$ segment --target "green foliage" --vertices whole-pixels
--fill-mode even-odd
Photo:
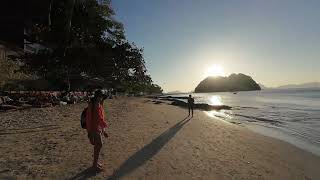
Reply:
[[[39,76],[52,82],[59,82],[69,81],[71,76],[85,74],[91,77],[97,77],[105,80],[111,87],[123,87],[127,91],[142,92],[155,90],[160,91],[152,83],[151,77],[145,73],[147,73],[143,56],[143,49],[137,47],[134,43],[130,43],[125,37],[124,32],[123,25],[114,19],[114,12],[111,7],[110,0],[66,0],[62,1],[52,0],[47,2],[50,23],[34,24],[32,29],[31,38],[36,42],[40,42],[49,48],[36,54],[29,54],[24,57],[25,61],[24,71],[33,72]]]
[[[148,88],[147,93],[152,94],[160,94],[164,91],[162,89],[159,85],[153,84],[150,85],[146,88]]]

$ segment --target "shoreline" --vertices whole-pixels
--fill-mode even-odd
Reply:
[[[101,158],[105,165],[106,170],[99,174],[91,174],[87,171],[92,159],[92,149],[87,140],[85,130],[80,128],[79,115],[86,104],[78,104],[4,113],[0,113],[1,124],[5,121],[11,121],[11,125],[6,129],[1,125],[0,144],[0,171],[0,178],[48,178],[79,179],[84,176],[99,179],[113,178],[130,179],[157,179],[161,178],[176,179],[272,179],[318,179],[320,175],[317,168],[320,164],[320,157],[280,140],[261,135],[241,126],[208,117],[201,111],[196,110],[193,119],[186,119],[186,110],[166,103],[158,103],[146,98],[119,98],[106,101],[106,114],[110,126],[109,130],[110,138],[106,140],[101,154]]]
[[[281,131],[277,131],[274,127],[267,127],[251,124],[249,126],[249,124],[245,126],[247,126],[248,130],[252,131],[252,132],[260,134],[264,136],[269,137],[274,139],[279,140],[294,146],[295,147],[312,154],[318,157],[320,157],[320,148],[317,146],[309,142],[306,142],[301,139],[299,139],[296,137],[295,136],[291,136]]]
[[[282,121],[274,120],[259,117],[249,116],[244,114],[231,113],[223,110],[231,110],[236,109],[240,106],[235,107],[226,105],[211,105],[203,103],[195,104],[196,108],[195,109],[201,110],[207,114],[210,118],[217,118],[221,120],[226,122],[246,126],[249,130],[262,135],[280,140],[295,146],[296,147],[314,154],[320,157],[320,145],[314,144],[315,142],[310,142],[305,139],[300,138],[292,134],[298,132],[289,132],[289,130],[281,128]],[[187,108],[188,104],[182,100],[189,98],[186,96],[179,96],[165,95],[155,98],[156,99],[165,101],[169,101],[171,105],[178,106],[182,108]],[[242,121],[238,120],[238,117],[243,117],[249,119]],[[234,116],[232,120],[230,115]],[[241,108],[246,108],[245,106]]]

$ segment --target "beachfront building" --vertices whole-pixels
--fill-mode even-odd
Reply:
[[[24,30],[24,52],[27,53],[35,54],[39,53],[39,51],[47,49],[48,48],[43,45],[39,43],[35,43],[29,40],[28,38],[30,37],[29,32],[28,34],[26,27]]]
[[[7,51],[4,45],[0,44],[0,61],[6,61],[7,59]]]
[[[5,61],[7,61],[9,57],[14,56],[19,56],[23,55],[24,51],[22,48],[20,48],[17,46],[13,44],[10,44],[4,41],[0,40],[0,60]]]
[[[37,53],[41,50],[45,48],[45,46],[37,41],[37,37],[31,37],[31,32],[35,24],[41,24],[45,25],[49,24],[49,0],[37,1],[39,0],[30,0],[21,2],[17,0],[13,0],[6,2],[7,8],[0,10],[0,40],[7,43],[15,46],[22,49],[26,53]]]

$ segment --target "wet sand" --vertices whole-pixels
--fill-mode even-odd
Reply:
[[[101,155],[101,159],[105,167],[105,171],[97,174],[91,171],[90,166],[92,162],[92,147],[87,140],[86,131],[80,127],[79,116],[86,104],[79,104],[38,109],[31,109],[20,111],[0,113],[0,179],[35,179],[83,179],[87,178],[100,179],[217,179],[277,179],[281,180],[290,179],[320,179],[320,158],[312,154],[297,148],[287,143],[249,131],[247,128],[208,117],[201,111],[195,111],[194,118],[186,118],[187,113],[185,109],[163,103],[154,103],[151,99],[137,98],[120,98],[106,101],[106,115],[110,126],[108,130],[110,137],[104,140],[104,144]]]

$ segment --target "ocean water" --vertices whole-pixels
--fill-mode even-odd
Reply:
[[[253,131],[285,141],[320,156],[320,90],[303,90],[292,89],[290,90],[268,90],[244,92],[239,92],[235,94],[230,92],[224,93],[192,93],[195,99],[195,103],[205,103],[213,105],[228,105],[233,107],[232,110],[213,111],[205,112],[208,116],[221,119],[227,122],[231,122],[249,127]],[[176,96],[186,96],[186,94],[180,94]]]

